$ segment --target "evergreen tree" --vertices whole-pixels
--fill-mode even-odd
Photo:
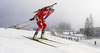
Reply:
[[[85,35],[87,35],[87,38],[91,37],[95,37],[95,30],[93,26],[93,21],[92,14],[90,14],[89,18],[86,19],[85,26]]]

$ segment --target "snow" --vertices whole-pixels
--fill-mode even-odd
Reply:
[[[61,44],[53,43],[44,41],[44,42],[49,43],[58,47],[53,47],[43,44],[40,43],[32,40],[30,40],[22,36],[32,37],[34,33],[34,31],[20,30],[8,28],[9,29],[1,28],[0,29],[0,53],[100,53],[100,49],[95,47],[89,46],[89,45],[78,42],[68,40],[56,37],[51,35],[50,32],[46,32],[45,35],[47,38],[58,42],[63,43]],[[42,33],[40,31],[38,37],[41,37],[39,35]]]
[[[84,39],[79,41],[82,43],[93,47],[99,48],[100,50],[100,39],[90,39],[84,40]],[[96,44],[95,46],[95,42],[96,40]]]

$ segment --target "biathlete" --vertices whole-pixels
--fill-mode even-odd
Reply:
[[[41,28],[42,30],[41,37],[40,38],[44,39],[48,39],[44,37],[44,35],[47,25],[45,21],[48,16],[52,13],[54,12],[54,8],[53,10],[52,7],[53,5],[49,6],[47,6],[32,13],[37,13],[34,17],[29,20],[31,21],[35,19],[36,19],[38,27],[33,37],[34,40],[38,40],[37,35],[40,30]]]

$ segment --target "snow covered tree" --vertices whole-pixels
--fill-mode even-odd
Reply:
[[[58,26],[58,29],[59,33],[62,33],[66,31],[70,31],[71,29],[71,25],[68,23],[61,22]]]
[[[53,27],[57,32],[61,34],[66,31],[70,31],[71,29],[71,24],[63,22],[60,22],[62,23],[58,23],[60,24],[58,25],[54,27]]]
[[[85,36],[86,34],[88,38],[90,35],[89,31],[90,29],[90,23],[88,18],[87,17],[85,24]]]
[[[59,24],[59,28],[60,26],[61,30],[66,31],[66,30],[70,30],[71,28],[70,24],[62,22]]]
[[[93,21],[92,14],[90,14],[89,18],[86,19],[85,26],[85,35],[87,35],[87,38],[91,37],[95,37],[95,30],[93,26]]]
[[[93,37],[95,37],[95,30],[93,24],[94,23],[93,20],[92,14],[90,14],[90,23],[91,31],[90,35]]]

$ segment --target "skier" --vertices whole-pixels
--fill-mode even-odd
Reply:
[[[48,39],[44,37],[45,30],[47,26],[47,24],[45,22],[46,18],[52,13],[54,12],[54,8],[53,10],[52,7],[53,5],[49,6],[47,6],[32,13],[37,13],[34,17],[29,20],[32,21],[32,20],[36,19],[38,27],[33,37],[34,40],[38,40],[36,36],[37,36],[37,35],[40,30],[41,29],[42,29],[41,38],[44,39]]]

